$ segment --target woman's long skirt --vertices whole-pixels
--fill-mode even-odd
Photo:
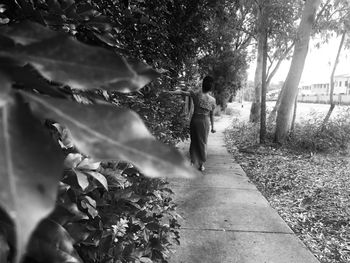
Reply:
[[[191,161],[192,163],[201,165],[201,164],[205,163],[207,155],[207,143],[210,126],[210,123],[209,116],[202,114],[194,114],[192,117],[190,125],[190,137],[191,141],[190,146],[190,155]]]

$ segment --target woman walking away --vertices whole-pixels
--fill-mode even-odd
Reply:
[[[203,80],[202,85],[202,89],[198,91],[184,91],[178,90],[169,93],[174,94],[190,96],[193,100],[194,107],[194,111],[191,119],[190,128],[190,138],[191,140],[189,152],[190,152],[191,163],[197,166],[200,171],[204,171],[205,169],[204,164],[207,158],[207,143],[209,131],[211,125],[211,132],[215,134],[214,125],[214,120],[213,113],[216,105],[215,98],[209,94],[213,87],[214,81],[212,77],[206,76]]]

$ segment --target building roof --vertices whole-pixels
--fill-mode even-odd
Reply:
[[[333,76],[336,78],[339,77],[343,78],[350,77],[350,73],[346,73],[348,74],[341,74]]]

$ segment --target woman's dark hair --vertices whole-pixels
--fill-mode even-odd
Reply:
[[[204,77],[202,84],[202,91],[205,93],[211,91],[213,87],[214,81],[214,80],[211,76],[208,76]]]

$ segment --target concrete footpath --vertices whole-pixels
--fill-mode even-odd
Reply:
[[[272,209],[267,201],[250,181],[240,166],[235,162],[225,147],[223,130],[230,124],[229,117],[225,116],[215,123],[217,133],[209,135],[208,150],[208,159],[203,176],[194,180],[176,179],[169,182],[176,195],[175,199],[179,206],[178,213],[184,218],[180,220],[181,226],[181,245],[176,248],[176,252],[171,258],[170,263],[315,263],[319,262],[295,235],[274,209]],[[188,144],[180,145],[182,151],[188,152]]]

